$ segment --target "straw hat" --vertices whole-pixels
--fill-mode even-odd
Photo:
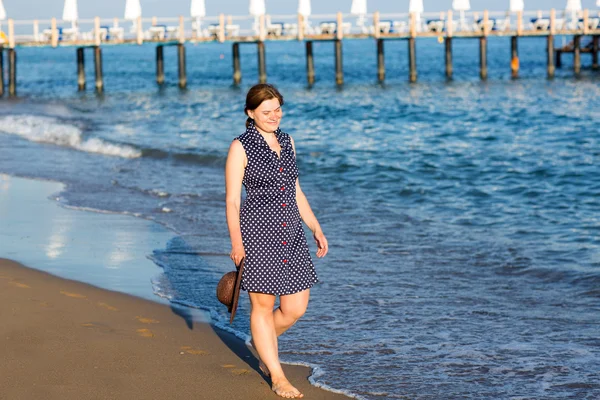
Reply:
[[[220,302],[228,307],[228,311],[231,313],[230,324],[233,322],[238,304],[241,282],[244,266],[244,259],[242,259],[238,267],[236,266],[237,270],[226,273],[220,280],[217,286],[217,297]]]

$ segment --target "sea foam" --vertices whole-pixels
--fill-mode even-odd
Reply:
[[[20,136],[30,141],[42,143],[47,143],[72,148],[81,151],[125,158],[136,158],[141,156],[141,151],[131,146],[119,144],[114,144],[98,138],[83,138],[82,130],[75,125],[69,124],[52,117],[27,115],[0,116],[0,133],[12,134]]]

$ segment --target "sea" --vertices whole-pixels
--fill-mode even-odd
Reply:
[[[574,76],[571,56],[566,54],[554,80],[546,79],[546,39],[524,38],[519,41],[520,77],[510,79],[510,38],[489,38],[489,80],[479,79],[479,45],[477,40],[454,40],[454,78],[449,82],[444,76],[444,45],[434,38],[417,40],[418,83],[408,83],[407,41],[386,41],[386,81],[377,83],[376,44],[373,40],[344,40],[344,86],[335,85],[333,43],[314,43],[316,82],[312,88],[306,84],[304,46],[300,41],[266,43],[267,80],[279,88],[285,99],[282,129],[295,139],[302,188],[330,243],[328,256],[317,260],[311,231],[305,230],[320,282],[312,288],[308,313],[280,340],[281,361],[312,366],[311,383],[363,399],[600,399],[600,71],[592,70],[590,54],[584,54],[582,74]],[[155,45],[103,46],[105,93],[94,93],[92,52],[86,53],[87,91],[77,92],[75,48],[18,48],[18,97],[0,99],[0,173],[62,182],[67,186],[52,200],[67,208],[117,213],[154,221],[172,232],[174,238],[147,255],[163,271],[149,283],[158,297],[179,305],[208,310],[214,324],[247,339],[249,302],[244,294],[234,323],[229,327],[226,309],[215,299],[215,286],[222,274],[233,269],[225,212],[224,165],[231,140],[244,131],[245,92],[258,81],[256,46],[241,45],[242,85],[232,85],[232,44],[186,44],[188,89],[178,89],[176,49],[165,47],[166,84],[159,88],[155,81]],[[556,37],[557,46],[569,39]]]

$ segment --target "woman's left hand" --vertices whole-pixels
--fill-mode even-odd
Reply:
[[[314,238],[318,248],[316,254],[319,258],[323,257],[327,254],[328,250],[328,243],[326,238],[322,231],[319,230],[313,233]]]

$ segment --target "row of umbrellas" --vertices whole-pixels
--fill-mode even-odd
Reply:
[[[131,20],[135,20],[142,15],[140,0],[126,0],[124,19]],[[77,0],[65,0],[63,12],[63,20],[73,22],[77,21],[78,17],[78,13]],[[201,18],[206,15],[205,0],[191,0],[190,15],[195,18]],[[250,0],[249,11],[251,16],[259,16],[266,14],[265,0]],[[367,0],[352,0],[351,13],[355,15],[364,16],[367,12]],[[311,0],[299,0],[298,7],[298,13],[306,17],[310,16],[311,12]],[[470,0],[453,0],[452,7],[454,10],[462,12],[470,10]],[[423,0],[410,0],[409,5],[409,12],[418,13],[423,13],[424,9],[423,4]],[[565,10],[571,12],[576,12],[582,10],[581,0],[567,0]],[[509,10],[513,12],[524,11],[524,0],[510,0]],[[6,19],[6,12],[2,0],[0,0],[0,21]],[[600,0],[595,3],[600,7]]]

